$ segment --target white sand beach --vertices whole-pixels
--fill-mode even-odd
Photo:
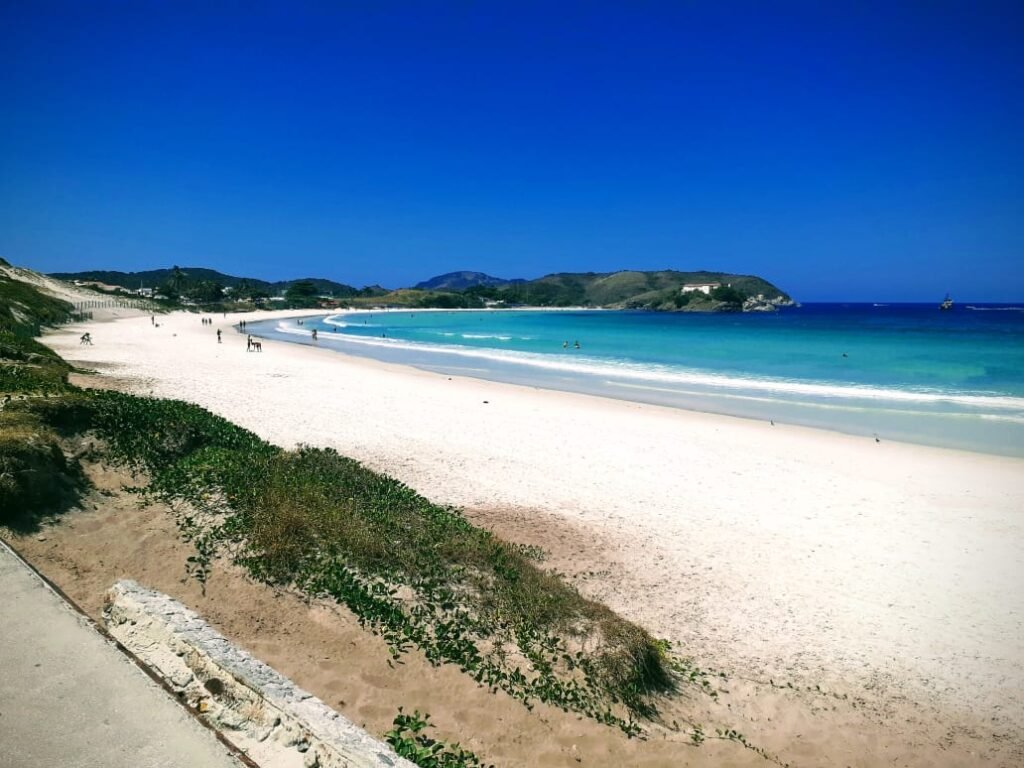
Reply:
[[[889,722],[910,736],[901,755],[906,764],[946,764],[929,734],[944,732],[966,751],[995,739],[1019,745],[999,754],[1018,756],[1024,734],[1024,461],[872,439],[417,371],[304,346],[264,340],[262,353],[250,353],[230,324],[272,316],[269,312],[221,318],[204,327],[196,314],[174,313],[153,326],[148,315],[67,327],[44,339],[63,356],[133,392],[193,401],[281,445],[326,445],[402,480],[433,500],[458,506],[505,537],[547,547],[554,566],[574,577],[581,590],[671,641],[704,664],[739,678],[817,686],[864,699],[877,725]],[[78,345],[85,329],[92,333],[94,346]]]

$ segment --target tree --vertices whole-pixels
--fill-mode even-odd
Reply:
[[[301,306],[310,306],[315,305],[318,297],[318,292],[316,286],[312,281],[306,280],[300,280],[289,285],[285,292],[285,297],[290,304]]]
[[[223,286],[214,281],[202,281],[189,287],[185,292],[189,297],[198,302],[203,303],[212,303],[221,301],[223,298]]]
[[[742,304],[746,297],[742,292],[730,286],[720,286],[713,289],[710,295],[714,300],[731,304]]]
[[[187,274],[181,270],[179,266],[174,265],[171,270],[171,274],[168,282],[172,289],[176,294],[180,294],[187,279]]]

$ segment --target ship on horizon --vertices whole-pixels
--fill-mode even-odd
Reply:
[[[948,310],[952,309],[954,303],[950,296],[948,291],[945,297],[939,306],[940,310]]]

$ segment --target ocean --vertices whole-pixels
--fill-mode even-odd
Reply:
[[[668,313],[590,310],[403,311],[343,312],[324,318],[253,323],[247,329],[261,336],[311,344],[311,330],[318,330],[317,346],[434,371],[743,417],[831,429],[852,434],[1024,457],[1024,306],[976,304],[941,312],[935,304],[807,304],[770,313]]]

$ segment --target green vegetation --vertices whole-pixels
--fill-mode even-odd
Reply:
[[[471,293],[409,289],[402,289],[379,295],[352,298],[345,301],[346,306],[359,307],[371,307],[384,305],[389,307],[413,309],[426,308],[432,308],[455,309],[459,308],[480,309],[485,306],[484,301]]]
[[[415,646],[433,663],[454,663],[483,685],[507,692],[530,706],[535,699],[590,716],[632,734],[640,732],[635,717],[654,715],[656,696],[673,691],[677,683],[663,644],[599,604],[586,600],[554,574],[541,570],[523,551],[470,524],[457,510],[435,505],[395,479],[375,473],[329,449],[281,450],[201,408],[182,402],[141,398],[113,392],[73,391],[62,397],[18,404],[61,435],[94,434],[105,446],[105,458],[133,466],[152,478],[146,492],[156,499],[186,504],[179,523],[198,549],[192,571],[202,579],[214,557],[225,553],[264,583],[296,586],[311,596],[329,596],[348,606],[364,625],[386,638],[395,660]]]
[[[67,461],[53,433],[31,412],[19,412],[6,408],[0,411],[0,524],[21,532],[34,532],[43,518],[61,513],[76,503],[84,482],[76,463]],[[43,295],[33,286],[11,278],[0,269],[0,394],[6,402],[12,398],[37,398],[66,391],[69,366],[51,350],[34,339],[44,326],[63,322],[69,318],[73,307],[68,303]]]
[[[73,308],[69,303],[43,295],[34,286],[11,278],[0,269],[0,396],[15,393],[29,393],[36,394],[60,391],[65,385],[69,366],[51,350],[37,341],[43,326],[62,323],[70,319]]]
[[[76,504],[85,485],[84,479],[76,462],[67,460],[53,432],[45,428],[32,412],[0,410],[0,524],[20,533],[29,533],[38,531],[41,521],[61,514]]]
[[[398,715],[394,718],[393,727],[385,736],[386,741],[393,747],[398,755],[410,760],[422,768],[494,768],[485,764],[472,752],[461,748],[459,744],[449,745],[428,736],[423,732],[429,725],[429,714],[422,714],[417,710],[411,715],[406,715],[400,707]]]
[[[304,278],[297,280],[270,282],[252,278],[237,277],[201,267],[180,267],[176,265],[170,268],[135,272],[98,270],[72,273],[53,273],[53,277],[64,280],[77,280],[95,282],[125,290],[136,290],[141,287],[152,288],[169,299],[168,303],[172,306],[185,302],[203,305],[213,309],[233,309],[237,303],[261,302],[275,295],[286,294],[295,286],[302,285],[295,293],[297,300],[295,306],[315,306],[316,302],[309,303],[309,297],[328,296],[337,299],[385,294],[385,290],[373,287],[358,290],[349,285],[320,278]]]
[[[300,280],[290,285],[285,292],[285,298],[291,306],[316,306],[318,295],[317,288],[313,282],[308,280]]]

